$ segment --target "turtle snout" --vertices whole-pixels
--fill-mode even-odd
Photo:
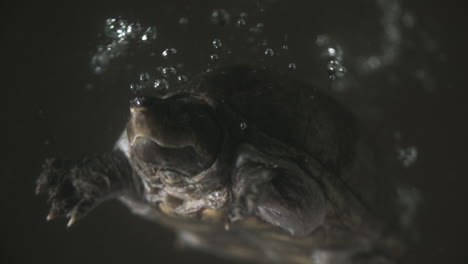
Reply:
[[[130,101],[130,109],[132,112],[138,110],[140,110],[146,108],[149,102],[149,99],[146,97],[141,96],[135,98]]]

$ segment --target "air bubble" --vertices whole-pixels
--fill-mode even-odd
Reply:
[[[246,26],[246,20],[244,18],[240,18],[236,21],[236,25],[239,27],[243,27]]]
[[[154,85],[153,87],[157,90],[164,93],[169,89],[169,83],[164,79],[157,79],[156,81],[155,79]]]
[[[106,23],[104,31],[104,32],[107,37],[114,38],[119,38],[124,37],[126,33],[126,29],[128,24],[125,20],[113,18],[110,18],[106,20]]]
[[[274,52],[273,49],[269,48],[267,48],[264,52],[265,55],[268,56],[274,56]]]
[[[211,60],[214,61],[218,61],[219,60],[219,56],[216,54],[211,54],[210,57]]]
[[[238,27],[242,27],[246,26],[247,22],[246,23],[247,13],[245,12],[241,12],[239,15],[239,17],[236,22],[236,24]]]
[[[241,130],[243,130],[247,129],[247,123],[243,122],[241,122],[240,125]]]
[[[295,70],[297,66],[296,65],[295,63],[290,63],[288,66],[289,69],[291,70]]]
[[[130,90],[133,92],[137,92],[143,90],[144,87],[140,84],[137,84],[133,83],[131,84],[130,85]]]
[[[94,67],[94,73],[97,74],[101,74],[103,72],[103,68],[99,66],[95,66],[97,67]]]
[[[220,39],[214,39],[212,43],[214,48],[218,49],[222,48],[223,45]]]
[[[416,147],[414,146],[410,146],[410,147],[398,149],[398,159],[402,162],[405,167],[409,167],[413,165],[416,161],[418,156],[418,152]]]
[[[187,82],[188,80],[188,78],[184,75],[181,75],[177,76],[177,81],[180,82]]]
[[[324,35],[321,35],[317,36],[316,41],[315,40],[317,46],[322,50],[321,55],[324,57],[326,57],[337,60],[342,60],[343,54],[343,52],[341,46],[330,38],[328,35],[322,34]]]
[[[326,45],[330,42],[330,39],[328,35],[322,34],[324,35],[321,35],[317,36],[316,41],[315,41],[317,46],[322,47]]]
[[[144,82],[148,81],[150,77],[148,73],[144,72],[145,73],[141,73],[139,77],[140,81]]]
[[[177,54],[177,50],[174,48],[169,48],[165,49],[162,53],[162,56],[165,58],[169,57],[169,56]]]
[[[263,31],[264,25],[263,23],[258,23],[257,25],[251,28],[250,27],[250,31],[255,33],[259,33]]]
[[[129,23],[128,21],[118,18],[110,18],[106,20],[104,27],[104,35],[108,38],[108,42],[99,46],[91,59],[91,66],[94,71],[94,73],[99,74],[105,71],[113,59],[127,55],[129,46],[133,43],[144,44],[150,44],[150,40],[156,39],[156,28],[153,26],[144,28],[138,23]]]
[[[156,39],[156,29],[153,25],[153,27],[148,27],[144,33],[141,38],[141,40],[145,41],[148,40],[152,40]]]
[[[189,23],[189,19],[186,17],[180,17],[178,23],[182,25],[185,25]]]
[[[216,9],[211,12],[211,16],[210,19],[213,24],[222,25],[229,24],[230,22],[230,14],[224,9]]]
[[[335,80],[344,77],[345,73],[346,73],[346,69],[339,60],[331,60],[328,64],[327,66],[329,77],[331,80]]]
[[[136,23],[132,23],[127,26],[127,34],[132,35],[132,36],[139,33],[142,29],[140,24]]]
[[[176,75],[177,72],[175,68],[171,67],[166,67],[162,69],[161,72],[164,77],[170,77]]]

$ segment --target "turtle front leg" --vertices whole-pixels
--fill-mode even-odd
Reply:
[[[48,203],[52,206],[46,220],[50,220],[58,216],[66,216],[70,218],[68,224],[69,227],[78,219],[82,217],[102,201],[112,198],[123,192],[133,185],[132,170],[130,165],[124,154],[120,151],[116,150],[111,153],[88,157],[81,160],[75,161],[52,158],[46,160],[43,167],[43,171],[37,181],[36,194],[47,193],[49,198]]]
[[[307,235],[323,223],[327,209],[327,203],[322,189],[315,179],[293,163],[279,158],[270,157],[249,145],[245,145],[240,148],[234,171],[233,179],[234,207],[230,217],[230,221],[236,221],[244,216],[255,215],[262,219],[287,231],[291,234],[300,236]]]

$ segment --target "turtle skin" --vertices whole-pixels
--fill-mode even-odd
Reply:
[[[176,231],[181,243],[216,255],[272,263],[391,263],[401,255],[404,248],[391,216],[394,212],[391,203],[385,204],[376,194],[393,199],[393,186],[379,175],[372,150],[364,142],[353,114],[326,93],[282,74],[245,66],[234,66],[199,75],[186,85],[178,87],[165,94],[155,94],[137,97],[130,102],[130,117],[125,129],[111,152],[73,161],[62,159],[48,159],[37,182],[37,193],[47,193],[51,207],[48,217],[69,216],[69,226],[103,201],[115,198],[127,205],[134,213],[168,226]],[[384,215],[377,209],[384,206]]]

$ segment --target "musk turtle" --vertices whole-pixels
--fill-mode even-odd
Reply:
[[[114,149],[108,153],[86,157],[80,160],[48,159],[37,182],[37,193],[47,193],[51,206],[48,220],[58,216],[68,216],[70,225],[100,203],[109,199],[119,199],[135,213],[157,221],[176,230],[180,241],[192,247],[219,255],[272,263],[390,263],[401,251],[400,242],[394,234],[393,206],[383,200],[393,200],[393,187],[378,173],[375,155],[365,143],[353,114],[330,96],[308,85],[281,74],[242,66],[219,68],[211,73],[203,73],[189,83],[163,94],[140,96],[130,101],[130,118]]]

